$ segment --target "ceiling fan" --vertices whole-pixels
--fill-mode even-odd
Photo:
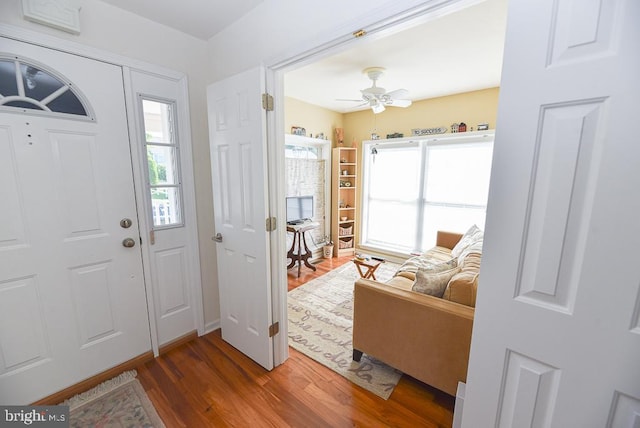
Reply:
[[[408,99],[408,91],[405,89],[397,89],[388,93],[384,88],[376,86],[377,81],[383,74],[385,69],[381,67],[371,67],[363,70],[363,73],[367,75],[372,81],[372,86],[368,88],[361,90],[362,96],[362,100],[348,99],[341,99],[341,101],[351,101],[362,102],[359,106],[369,105],[375,115],[384,111],[386,106],[402,107],[404,108],[411,105],[412,101]]]

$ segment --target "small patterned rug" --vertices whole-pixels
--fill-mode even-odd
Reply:
[[[118,376],[105,382],[86,392],[77,395],[60,404],[70,406],[70,427],[83,428],[87,427],[124,428],[145,427],[164,428],[165,426],[145,392],[143,387],[135,377],[138,373],[134,370],[125,372]]]
[[[364,354],[360,362],[352,361],[353,292],[354,283],[359,276],[356,266],[350,262],[293,290],[288,293],[288,334],[290,346],[333,370],[351,381],[383,398],[388,399],[399,380],[402,373]],[[385,281],[391,278],[400,265],[387,262],[377,268],[376,276],[379,281]]]

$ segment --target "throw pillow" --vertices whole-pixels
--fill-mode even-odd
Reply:
[[[478,239],[480,240],[473,242],[462,251],[458,257],[457,261],[459,266],[462,267],[467,257],[468,256],[473,253],[482,254],[483,238]]]
[[[442,297],[449,281],[459,270],[457,266],[448,270],[438,272],[426,271],[421,269],[416,272],[416,279],[411,290],[437,297]]]
[[[422,270],[436,272],[447,270],[457,266],[458,261],[457,258],[453,258],[447,261],[434,263],[430,258],[422,256],[414,256],[404,262],[398,270],[395,275],[396,276],[404,272],[410,272],[415,274],[418,270]]]
[[[451,252],[453,257],[458,258],[463,251],[470,245],[478,241],[483,239],[483,232],[474,223],[465,233],[460,240],[454,247]]]

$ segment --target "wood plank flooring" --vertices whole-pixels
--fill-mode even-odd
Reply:
[[[138,377],[167,427],[348,427],[450,427],[452,423],[454,398],[407,376],[403,376],[389,400],[384,400],[350,382],[338,374],[291,348],[289,359],[282,365],[269,372],[223,341],[218,330],[177,347],[157,358],[138,367]],[[297,269],[292,269],[288,276],[290,290],[349,261],[350,257],[324,260],[318,264],[316,273],[307,268],[297,278]]]

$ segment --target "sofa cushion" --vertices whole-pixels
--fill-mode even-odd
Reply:
[[[464,261],[460,267],[460,271],[452,277],[447,286],[442,297],[444,299],[468,306],[475,307],[481,258],[481,253],[471,253],[465,257]]]
[[[416,279],[411,290],[413,291],[438,297],[442,297],[447,285],[451,279],[460,269],[456,266],[447,270],[435,271],[423,269],[419,269],[416,273]]]

